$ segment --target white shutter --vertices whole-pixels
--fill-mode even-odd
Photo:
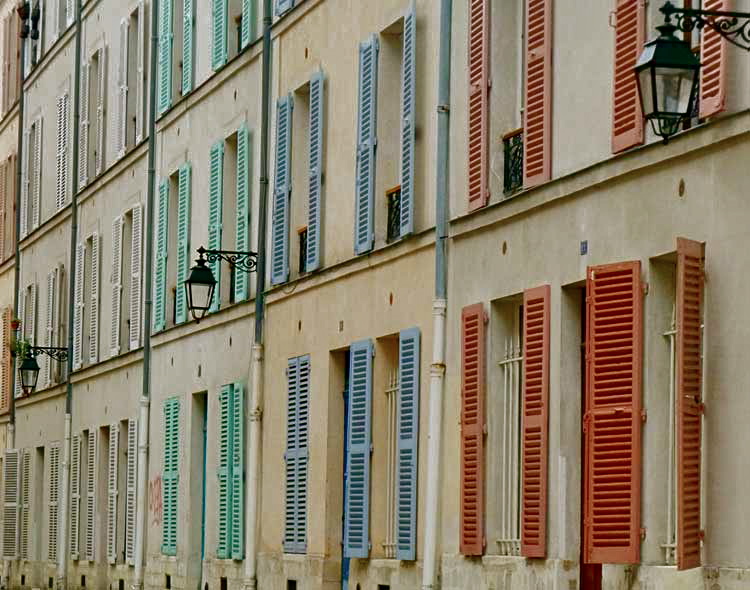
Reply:
[[[67,201],[69,185],[69,169],[71,164],[70,157],[70,135],[69,131],[70,103],[69,94],[65,93],[62,98],[62,142],[63,146],[62,159],[63,167],[62,165],[61,192],[60,201],[58,205],[58,209],[64,207]]]
[[[75,561],[80,559],[79,546],[80,521],[81,477],[81,435],[77,434],[72,437],[70,470],[71,490],[70,521],[70,549],[71,559]]]
[[[62,21],[60,18],[60,11],[59,0],[53,0],[52,21],[52,30],[51,41],[53,45],[58,38],[63,27]],[[42,17],[44,17],[44,13],[42,13]],[[40,42],[41,40],[41,34],[40,36]]]
[[[19,542],[19,557],[25,559],[29,559],[29,532],[30,510],[31,482],[31,452],[28,448],[23,450],[21,465],[21,485],[20,489],[21,503]]]
[[[18,302],[18,319],[21,320],[21,325],[20,334],[22,339],[25,338],[25,334],[26,326],[24,325],[25,317],[26,298],[27,292],[25,288],[19,293]],[[22,397],[21,381],[19,377],[18,369],[22,360],[18,354],[15,359],[15,366],[14,370],[16,375],[15,382],[15,388],[14,395],[16,399]]]
[[[56,268],[47,275],[47,300],[46,311],[45,334],[45,346],[50,347],[55,346],[56,305],[57,285],[58,276],[57,278],[58,269]],[[53,382],[53,368],[54,362],[44,354],[43,359],[45,363],[45,382],[49,387]]]
[[[15,449],[7,449],[4,454],[3,475],[3,543],[2,556],[7,559],[17,559],[18,553],[19,497],[20,487],[19,466],[19,451]]]
[[[88,434],[87,457],[87,465],[86,506],[85,556],[88,561],[94,562],[96,556],[95,549],[96,496],[97,482],[97,454],[98,446],[97,441],[98,435],[98,431],[95,427],[90,429]]]
[[[108,562],[112,564],[116,563],[117,553],[116,540],[117,542],[117,512],[118,478],[119,440],[119,425],[116,423],[112,423],[109,428],[108,483],[107,526],[107,552]]]
[[[116,143],[117,151],[117,159],[121,158],[126,154],[127,134],[128,68],[128,52],[129,18],[123,18],[120,23],[120,39],[118,69],[118,102],[117,125]]]
[[[135,135],[135,143],[138,144],[143,140],[144,136],[145,104],[145,77],[146,65],[145,61],[146,51],[146,37],[145,33],[146,29],[146,16],[144,0],[140,0],[138,4],[137,13],[138,22],[137,41],[137,67],[136,94]]]
[[[58,539],[59,527],[59,500],[60,482],[59,461],[60,447],[59,443],[53,443],[49,449],[49,506],[48,515],[49,519],[48,526],[48,560],[53,563],[57,562]]]
[[[77,246],[75,264],[74,305],[73,332],[73,369],[76,370],[81,368],[83,364],[83,356],[82,352],[83,340],[84,282],[85,244],[79,243]]]
[[[141,318],[142,302],[142,266],[143,262],[142,255],[143,231],[143,207],[139,204],[132,209],[131,255],[130,298],[130,326],[129,331],[130,349],[134,350],[140,347],[142,316]]]
[[[29,230],[28,210],[29,198],[29,181],[30,177],[29,172],[29,164],[30,160],[29,156],[31,132],[28,128],[24,133],[22,151],[22,169],[21,188],[20,211],[20,238],[24,238],[27,234]]]
[[[95,163],[95,173],[97,176],[103,171],[105,162],[105,128],[106,86],[106,46],[98,50],[98,84],[97,121],[97,143]]]
[[[125,547],[126,553],[126,560],[128,564],[134,565],[135,561],[136,510],[137,476],[137,441],[138,431],[136,419],[129,419],[128,424],[127,451],[127,471],[126,494],[126,517],[125,521],[126,531]]]
[[[91,267],[89,313],[89,362],[93,364],[98,362],[99,358],[99,318],[100,310],[99,306],[100,296],[100,266],[101,239],[97,232],[93,232],[91,239],[92,248],[91,255]]]
[[[65,192],[63,178],[67,172],[67,168],[65,160],[65,147],[64,143],[65,139],[64,124],[64,94],[57,98],[57,133],[56,156],[56,208],[58,211],[64,206]]]
[[[32,156],[33,160],[33,183],[32,181],[33,193],[32,197],[33,203],[33,210],[32,229],[38,228],[40,221],[41,180],[42,156],[42,147],[43,135],[42,131],[43,125],[43,119],[39,116],[34,125],[34,152]]]
[[[75,11],[74,0],[66,0],[66,26],[69,27],[72,25],[75,19]]]
[[[122,251],[123,229],[123,216],[118,216],[113,220],[112,239],[113,255],[110,281],[112,290],[110,356],[115,358],[120,352],[120,336],[122,292]]]
[[[89,71],[90,67],[88,62],[81,63],[81,74],[79,96],[80,94],[79,133],[79,138],[78,151],[79,155],[78,172],[78,188],[83,189],[86,185],[88,181],[88,161],[89,129],[90,125],[89,116]]]
[[[38,297],[37,287],[36,283],[32,283],[29,288],[29,302],[26,311],[28,318],[28,336],[29,340],[32,345],[37,345],[36,336],[37,307]]]

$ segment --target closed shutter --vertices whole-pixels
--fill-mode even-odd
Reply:
[[[172,58],[173,36],[172,16],[173,8],[173,0],[163,0],[159,5],[159,21],[158,25],[159,31],[158,62],[158,112],[159,116],[171,108],[172,100]]]
[[[548,451],[549,376],[550,364],[549,350],[550,344],[550,287],[548,285],[525,291],[523,307],[523,338],[522,423],[521,556],[540,558],[546,557],[547,477]]]
[[[677,445],[678,470],[677,481],[678,496],[677,509],[677,563],[679,571],[701,566],[701,487],[702,393],[702,319],[704,272],[704,244],[678,237],[677,244],[677,324],[676,345]]]
[[[706,118],[720,113],[726,109],[727,63],[727,43],[720,34],[708,27],[704,27],[701,31],[701,62],[702,66],[700,72],[700,118]],[[730,0],[703,0],[702,9],[716,11],[729,11]]]
[[[138,145],[144,138],[144,123],[146,115],[145,108],[146,76],[145,78],[146,66],[146,14],[144,0],[139,0],[137,8],[138,25],[137,34],[137,74],[136,85],[135,134],[135,144]]]
[[[160,332],[166,328],[166,297],[168,242],[168,230],[169,180],[163,179],[159,185],[157,204],[156,247],[155,258],[153,332]]]
[[[97,363],[99,359],[99,325],[100,303],[101,241],[100,237],[97,233],[93,233],[91,239],[91,265],[90,290],[89,313],[89,363]]]
[[[118,491],[119,449],[119,424],[113,423],[109,427],[108,470],[108,479],[107,526],[107,557],[110,564],[116,563],[117,557],[117,521]]]
[[[127,138],[127,118],[128,86],[128,56],[129,18],[123,18],[120,23],[120,33],[119,54],[117,78],[118,84],[118,103],[116,145],[117,151],[116,158],[121,158],[125,155]]]
[[[357,130],[356,191],[355,222],[355,254],[362,254],[371,250],[374,242],[374,199],[376,166],[377,120],[378,65],[379,42],[377,36],[373,35],[359,46],[359,96]]]
[[[220,250],[222,246],[222,223],[224,182],[223,181],[224,157],[224,141],[220,140],[212,145],[210,152],[209,201],[208,228],[208,250]],[[217,282],[210,308],[211,313],[219,310],[221,298],[220,288],[221,284],[221,265],[219,260],[208,264]]]
[[[176,555],[177,546],[178,498],[179,464],[179,419],[180,403],[177,397],[166,400],[164,408],[165,421],[164,440],[163,504],[162,545],[162,553],[166,555]]]
[[[187,320],[187,308],[184,289],[184,282],[188,277],[190,261],[190,236],[191,206],[191,167],[189,163],[185,163],[179,168],[178,191],[177,236],[177,281],[175,311],[176,323],[180,324]]]
[[[288,360],[287,373],[287,423],[285,461],[285,518],[284,553],[301,553],[296,543],[297,519],[296,468],[297,460],[297,440],[298,376],[299,368],[297,358]]]
[[[17,399],[23,396],[20,377],[18,372],[21,362],[20,355],[17,355],[14,360],[14,366],[12,370],[15,374],[14,385],[14,398]],[[24,290],[18,293],[18,301],[17,316],[21,322],[20,333],[23,338],[24,334],[25,306],[26,291]]]
[[[0,164],[0,261],[6,260],[6,243],[5,228],[8,210],[12,208],[7,206],[13,202],[9,200],[10,192],[8,191],[9,177],[13,178],[10,166],[10,158]]]
[[[83,329],[84,295],[84,276],[85,246],[83,243],[79,243],[76,248],[74,298],[73,337],[73,370],[81,369],[83,363]]]
[[[417,327],[400,332],[399,341],[399,383],[397,429],[397,481],[396,485],[397,505],[396,521],[397,535],[396,558],[403,560],[416,560],[418,453],[419,431],[420,375],[420,332]]]
[[[30,559],[30,537],[31,503],[31,453],[29,449],[22,450],[20,477],[20,500],[19,549],[19,557],[22,559]]]
[[[323,145],[325,80],[323,73],[319,71],[311,77],[310,86],[309,168],[308,220],[307,231],[306,271],[310,272],[319,268],[321,259],[321,246],[322,188]]]
[[[74,0],[66,0],[66,26],[69,27],[73,24],[75,17],[75,11]]]
[[[616,13],[613,106],[613,126],[612,149],[614,154],[644,143],[644,122],[634,67],[645,43],[646,19],[644,0],[617,0]]]
[[[29,287],[29,301],[25,310],[26,316],[26,325],[27,327],[26,332],[29,340],[32,345],[37,345],[36,334],[38,296],[36,283],[32,283]]]
[[[138,440],[138,423],[136,419],[128,419],[127,447],[126,485],[125,544],[125,557],[126,561],[130,566],[135,564],[136,513],[137,487]]]
[[[85,557],[88,561],[95,562],[96,554],[95,548],[96,534],[96,506],[97,502],[96,493],[98,486],[97,478],[98,468],[98,429],[95,427],[90,429],[88,433],[87,457],[86,513],[85,550]]]
[[[486,357],[485,312],[482,304],[476,304],[463,309],[461,323],[461,401],[461,503],[460,550],[462,554],[477,556],[483,554],[485,541],[484,532],[484,471],[485,393],[486,380],[485,369]]]
[[[250,170],[251,148],[251,136],[247,125],[243,123],[237,131],[237,167],[236,224],[236,250],[241,251],[249,251],[250,200]],[[249,297],[248,289],[249,277],[248,273],[240,271],[235,273],[234,280],[234,298],[236,302],[245,301]]]
[[[255,32],[255,21],[256,17],[255,10],[255,4],[256,0],[242,0],[241,42],[241,49],[245,48],[254,40]]]
[[[30,145],[31,132],[31,128],[28,130],[24,131],[22,151],[21,157],[22,161],[21,195],[20,204],[20,221],[19,236],[22,240],[28,233],[30,228],[29,215],[29,208],[30,188],[29,184],[30,178],[30,173],[29,166],[31,143]]]
[[[414,177],[416,138],[416,8],[413,0],[410,8],[404,18],[402,69],[402,78],[401,169],[401,196],[400,219],[400,237],[410,234],[414,231],[414,200],[415,186]]]
[[[525,74],[526,92],[524,140],[524,187],[533,187],[551,179],[551,132],[552,98],[552,11],[551,0],[526,0],[527,5],[526,30],[526,70]]]
[[[242,384],[234,383],[231,410],[232,427],[231,450],[232,457],[230,477],[232,490],[230,510],[231,514],[231,537],[230,550],[232,559],[241,561],[244,557],[244,388]]]
[[[34,134],[34,150],[32,156],[33,173],[32,174],[32,213],[31,228],[36,229],[40,223],[41,182],[42,162],[43,120],[40,116],[34,124],[33,130]]]
[[[294,7],[294,0],[275,0],[274,8],[274,12],[276,16],[281,16],[292,8]]]
[[[12,366],[11,345],[12,331],[10,323],[13,315],[11,307],[5,307],[2,312],[0,343],[2,347],[2,354],[0,358],[0,414],[8,412],[10,408],[12,373]]]
[[[67,93],[57,98],[57,133],[56,156],[56,210],[60,210],[65,206],[67,195],[68,155],[68,118],[69,102]]]
[[[88,174],[89,132],[90,125],[89,114],[89,73],[90,67],[88,62],[83,62],[81,65],[79,95],[80,99],[79,111],[79,142],[77,147],[78,151],[78,186],[79,190],[84,188],[88,182]]]
[[[232,424],[231,404],[232,390],[232,385],[223,385],[219,394],[220,413],[219,418],[219,449],[218,472],[218,534],[217,557],[221,559],[228,559],[230,548],[230,522],[231,487],[230,480]]]
[[[182,92],[183,96],[188,94],[193,90],[194,68],[194,0],[183,0],[183,36],[182,59]]]
[[[18,555],[19,496],[20,488],[19,466],[20,468],[19,451],[15,449],[7,449],[4,454],[3,471],[3,545],[2,554],[5,559],[16,559]]]
[[[131,250],[130,305],[129,344],[130,351],[139,348],[141,344],[142,276],[143,259],[142,255],[143,233],[143,207],[138,203],[131,211],[132,226],[131,231]]]
[[[219,491],[218,540],[217,557],[224,559],[242,560],[244,556],[244,390],[240,383],[224,385],[219,394],[220,406],[219,467],[218,471]]]
[[[212,0],[212,67],[214,71],[217,71],[226,64],[227,58],[227,0]]]
[[[640,262],[636,261],[589,268],[587,275],[586,394],[586,414],[584,418],[585,444],[585,484],[586,488],[585,515],[584,558],[586,563],[639,563],[640,553],[641,437],[642,321],[642,291]]]
[[[116,216],[113,222],[112,231],[112,262],[110,279],[112,300],[111,304],[110,357],[117,356],[120,352],[120,339],[122,296],[122,281],[123,283],[122,270],[123,236],[124,221],[122,216]]]
[[[309,456],[309,400],[310,378],[310,356],[306,355],[288,360],[287,373],[288,403],[287,408],[287,449],[285,454],[286,470],[286,495],[284,553],[306,553],[307,511],[307,480]]]
[[[291,93],[277,101],[276,138],[276,153],[273,206],[272,237],[271,282],[275,285],[287,282],[289,273],[289,213],[291,189],[291,155],[293,99]]]
[[[52,348],[55,344],[56,306],[57,282],[57,278],[58,269],[56,268],[47,275],[47,293],[45,315],[45,346]],[[50,386],[53,382],[53,360],[46,357],[44,366],[45,374],[45,385]]]
[[[80,560],[80,521],[81,497],[81,434],[76,434],[72,436],[71,451],[70,474],[71,487],[70,524],[70,555],[72,560],[76,561]]]
[[[59,443],[53,443],[49,449],[49,496],[48,515],[49,519],[48,526],[48,560],[53,563],[57,563],[59,524],[59,502],[60,482],[59,461],[60,447]]]
[[[370,463],[372,447],[371,429],[372,411],[372,379],[374,350],[372,341],[364,340],[352,344],[350,350],[350,387],[348,405],[348,444],[347,467],[348,471],[345,500],[344,556],[350,558],[368,558],[370,549],[369,534],[370,473]]]
[[[468,126],[468,206],[470,211],[483,207],[488,203],[489,196],[489,105],[490,79],[489,75],[490,63],[489,51],[490,41],[490,0],[470,0],[469,9],[469,35],[468,73],[469,79]]]
[[[105,159],[106,124],[107,120],[106,115],[107,71],[107,46],[98,49],[98,97],[96,114],[97,118],[97,143],[95,159],[95,175],[98,176],[104,169]]]

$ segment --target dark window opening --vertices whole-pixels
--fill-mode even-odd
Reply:
[[[21,575],[21,586],[25,586],[25,575]]]
[[[295,580],[287,580],[287,584],[286,586],[287,590],[297,590],[297,581]]]
[[[308,271],[306,266],[307,260],[308,227],[304,227],[298,231],[299,243],[299,273],[302,274]]]
[[[86,587],[86,579],[85,575],[82,575],[81,578],[81,587],[84,588]]]
[[[523,187],[523,129],[518,129],[503,136],[504,158],[504,194],[507,196],[515,192]]]
[[[227,584],[227,578],[225,577],[221,577],[220,580],[220,590],[227,590],[228,585]]]
[[[124,579],[119,579],[118,585],[118,589],[120,590],[124,590],[125,586],[125,584]]]
[[[387,243],[390,243],[400,238],[401,216],[401,189],[400,185],[387,191],[386,194],[388,213],[387,217],[388,221],[387,228]]]
[[[53,577],[49,577],[48,580],[48,588],[53,588],[54,583],[54,579]]]
[[[166,590],[171,590],[171,576],[168,574],[166,574],[165,577],[165,586]]]

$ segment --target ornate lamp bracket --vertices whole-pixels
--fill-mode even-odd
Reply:
[[[243,271],[249,274],[257,270],[257,253],[253,252],[234,251],[224,250],[210,250],[200,247],[197,251],[200,257],[205,257],[207,262],[212,263],[223,260],[229,263],[232,267]]]
[[[690,32],[696,29],[700,30],[707,27],[715,31],[729,42],[742,49],[750,51],[750,13],[727,11],[717,11],[697,9],[681,8],[676,7],[671,1],[667,1],[660,10],[665,16],[665,22],[676,26],[680,32]]]

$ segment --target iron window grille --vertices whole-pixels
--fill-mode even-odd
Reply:
[[[523,129],[518,129],[503,136],[504,158],[504,194],[508,196],[523,188]]]
[[[308,231],[307,226],[298,231],[299,245],[299,273],[302,274],[307,272],[307,253]]]
[[[401,185],[386,191],[387,206],[388,208],[387,225],[387,244],[400,239],[401,223]]]

